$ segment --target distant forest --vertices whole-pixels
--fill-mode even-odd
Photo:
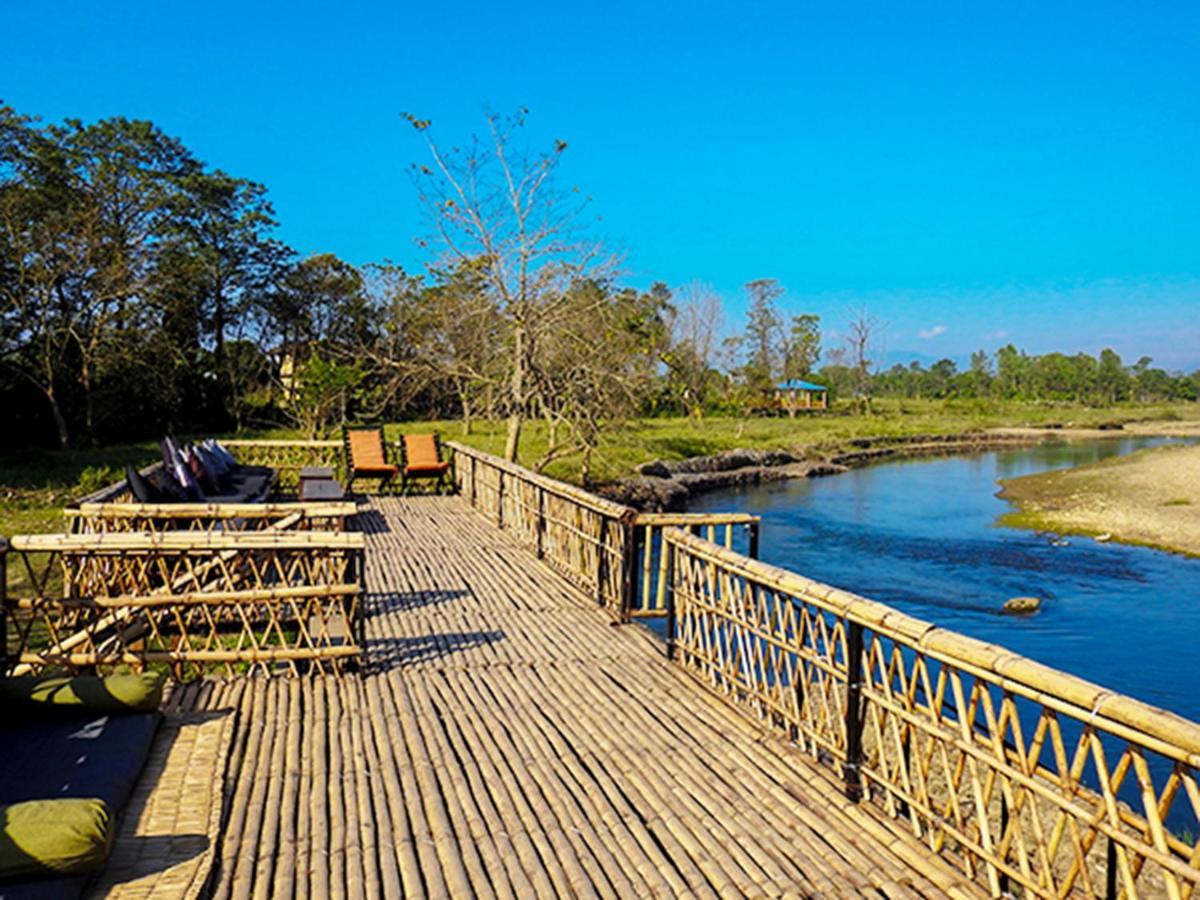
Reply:
[[[724,320],[718,295],[700,282],[673,291],[661,283],[642,291],[622,283],[620,259],[586,234],[587,197],[556,182],[565,141],[538,152],[522,152],[523,114],[488,117],[484,138],[449,150],[433,139],[429,121],[407,116],[429,153],[411,168],[417,199],[428,214],[427,265],[418,273],[387,262],[356,267],[327,253],[302,258],[274,235],[277,225],[265,186],[212,168],[152,123],[119,118],[44,124],[0,104],[0,389],[6,421],[0,440],[5,446],[90,446],[160,435],[285,426],[318,435],[344,422],[430,418],[507,418],[509,456],[516,456],[523,422],[542,418],[550,424],[551,453],[590,452],[603,428],[627,416],[763,413],[775,382],[793,377],[818,381],[865,412],[872,396],[1006,398],[1103,404],[1131,400],[1197,400],[1200,374],[1167,373],[1144,358],[1128,366],[1116,353],[1029,356],[1013,346],[975,354],[964,372],[951,361],[881,370],[874,358],[883,326],[862,309],[829,347],[815,315],[781,315],[782,286],[767,278],[746,284],[749,314],[740,327]]]

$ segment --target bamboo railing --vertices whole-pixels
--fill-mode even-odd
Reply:
[[[307,467],[326,467],[333,468],[338,479],[345,482],[345,462],[343,446],[341,440],[257,440],[230,439],[221,442],[234,456],[240,464],[269,466],[277,471],[277,486],[286,490],[293,490],[297,487],[300,470]]]
[[[354,502],[331,502],[227,503],[186,503],[152,504],[108,502],[104,503],[84,503],[63,510],[71,533],[158,532],[179,530],[194,531],[320,530],[344,531],[347,518],[356,514],[357,508]]]
[[[117,666],[166,665],[175,679],[184,680],[217,670],[230,674],[342,670],[359,656],[363,645],[361,603],[365,541],[362,534],[325,531],[287,531],[277,530],[228,533],[192,531],[19,535],[7,541],[4,566],[18,565],[29,588],[24,596],[3,596],[5,636],[4,671],[10,674],[36,673],[51,668],[109,670]]]
[[[633,597],[635,526],[636,511],[465,445],[448,441],[455,454],[454,477],[458,492],[468,503],[534,551],[536,556],[596,599],[597,603],[626,618]]]
[[[660,577],[664,529],[681,528],[727,548],[744,547],[746,556],[757,559],[761,517],[743,513],[638,513],[636,515],[636,529],[637,551],[640,557],[640,577],[636,588],[637,596],[630,615],[640,618],[665,618],[668,613],[666,601],[667,586],[665,578]]]
[[[664,585],[657,575],[664,527],[687,527],[733,547],[740,532],[745,531],[747,552],[756,557],[760,517],[737,513],[643,513],[454,441],[448,443],[455,453],[454,475],[459,494],[500,528],[510,530],[540,558],[597,598],[599,604],[611,609],[623,619],[665,617]]]
[[[989,645],[901,614],[893,609],[756,561],[678,529],[666,531],[663,576],[668,583],[668,654],[710,687],[788,735],[802,748],[838,772],[850,799],[868,798],[974,879],[982,879],[994,895],[1018,891],[1037,896],[1195,896],[1200,882],[1200,725]]]

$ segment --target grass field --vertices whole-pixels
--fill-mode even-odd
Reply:
[[[598,449],[592,463],[593,477],[600,482],[628,475],[637,464],[654,459],[678,459],[741,447],[797,449],[815,454],[831,452],[854,438],[924,434],[949,434],[992,427],[1054,424],[1085,427],[1104,423],[1155,420],[1175,420],[1200,417],[1200,404],[1188,404],[1094,408],[1072,405],[1030,404],[983,401],[951,401],[881,400],[871,415],[853,415],[846,408],[799,418],[709,418],[699,422],[680,418],[638,419],[616,426]],[[151,441],[129,445],[77,451],[28,450],[0,457],[0,535],[53,531],[61,527],[61,508],[72,499],[120,478],[125,463],[144,464],[158,457],[157,444]],[[438,431],[445,437],[498,454],[505,443],[503,422],[478,422],[468,437],[456,421],[389,424],[389,437],[407,431]],[[529,466],[547,451],[547,431],[541,422],[530,422],[524,430],[521,461]],[[547,474],[570,481],[579,480],[578,456],[557,459],[546,468]],[[296,437],[296,432],[276,430],[239,435],[245,437]]]

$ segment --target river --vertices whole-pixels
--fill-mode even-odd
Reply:
[[[824,478],[800,479],[708,494],[693,499],[688,511],[745,511],[763,516],[760,552],[762,560],[894,606],[913,616],[1006,647],[1031,658],[1200,722],[1200,559],[1079,537],[1066,538],[997,526],[997,518],[1012,507],[995,496],[1000,479],[1078,465],[1168,442],[1167,438],[1122,438],[879,464]],[[1044,600],[1040,612],[1026,616],[1001,615],[1003,601],[1015,596],[1036,596]]]

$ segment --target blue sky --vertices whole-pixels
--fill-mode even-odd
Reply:
[[[851,307],[865,306],[887,324],[887,349],[956,356],[1011,341],[1034,352],[1116,349],[1130,359],[1144,353],[1170,367],[1200,367],[1200,4],[919,4],[623,3],[423,4],[209,3],[43,4],[0,0],[6,34],[0,62],[0,99],[47,120],[122,115],[153,120],[215,166],[268,184],[286,240],[303,252],[330,251],[358,263],[387,257],[418,269],[420,218],[405,170],[424,148],[398,115],[404,109],[430,119],[442,142],[461,140],[481,127],[484,109],[530,108],[530,140],[543,145],[560,136],[570,143],[562,175],[595,197],[596,232],[624,251],[634,283],[709,281],[726,299],[731,324],[741,320],[743,282],[773,276],[786,287],[785,310],[818,312],[835,332]]]

